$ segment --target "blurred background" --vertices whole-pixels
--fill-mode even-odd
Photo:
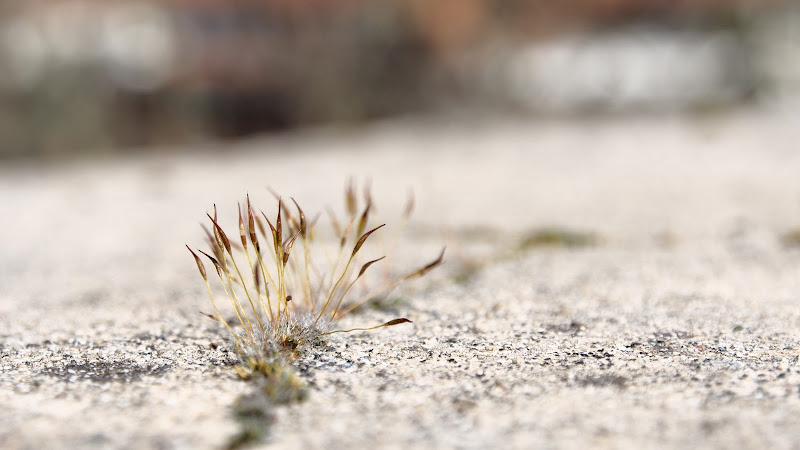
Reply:
[[[599,115],[705,113],[757,102],[792,102],[800,96],[800,3],[787,0],[408,0],[172,0],[150,1],[75,0],[6,0],[0,3],[0,159],[57,159],[134,149],[154,152],[192,143],[230,139],[323,124],[351,125],[398,115],[482,111],[565,118]]]

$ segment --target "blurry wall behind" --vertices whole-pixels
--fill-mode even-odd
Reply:
[[[396,0],[163,0],[159,1],[65,0],[6,0],[0,4],[0,159],[27,157],[46,158],[147,147],[155,148],[329,122],[356,123],[397,114],[465,109],[511,110],[534,115],[636,114],[715,109],[756,101],[793,101],[800,92],[800,4],[787,0]]]

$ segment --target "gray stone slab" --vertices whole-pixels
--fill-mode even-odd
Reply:
[[[220,448],[238,431],[230,405],[251,387],[234,376],[235,357],[223,327],[197,314],[209,308],[203,285],[183,245],[203,246],[199,223],[216,202],[225,226],[235,228],[235,205],[247,191],[264,210],[274,208],[267,185],[298,199],[308,212],[339,203],[345,177],[371,177],[380,215],[400,210],[408,186],[416,190],[418,210],[396,254],[401,263],[430,259],[442,242],[448,245],[447,265],[406,289],[398,306],[345,317],[341,326],[364,326],[405,315],[415,323],[366,333],[336,335],[323,347],[309,349],[294,364],[310,390],[307,402],[277,409],[268,444],[277,448],[698,448],[796,448],[800,443],[800,302],[800,250],[782,245],[780,235],[800,224],[798,128],[791,111],[748,110],[717,116],[606,119],[561,123],[490,117],[411,119],[349,130],[324,129],[166,154],[45,166],[0,167],[0,441],[2,448]],[[525,238],[544,225],[591,232],[599,240],[585,247],[521,245]]]

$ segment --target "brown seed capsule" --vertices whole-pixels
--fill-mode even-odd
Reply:
[[[360,249],[363,245],[367,238],[373,233],[384,226],[386,225],[384,224],[381,225],[365,233],[360,237],[358,241],[354,247],[352,254],[354,256]]]
[[[308,235],[307,234],[306,226],[307,228],[306,219],[303,211],[293,197],[291,200],[295,205],[298,211],[299,217],[299,223],[300,233],[304,238]]]
[[[368,221],[368,218],[371,207],[371,203],[368,203],[363,212],[359,221],[359,223],[357,229],[357,235],[361,235],[363,233]]]
[[[256,251],[260,251],[255,225],[255,219],[253,213],[248,193],[247,198],[247,206],[248,224],[248,228],[250,239],[253,244]]]
[[[224,247],[227,252],[231,254],[231,246],[229,241],[226,235],[222,229],[214,218],[207,214],[208,218],[212,220],[212,224],[214,225],[215,235],[216,238],[221,241],[220,246]]]
[[[385,256],[382,257],[371,261],[370,261],[364,264],[360,270],[358,274],[357,278],[360,278],[371,265],[385,258]]]
[[[203,279],[207,281],[207,276],[205,268],[202,262],[198,256],[186,245],[186,247],[190,252],[194,258]]]
[[[347,211],[350,216],[354,216],[357,211],[357,198],[355,192],[354,184],[352,178],[348,180],[348,184],[345,191],[346,207]]]
[[[411,323],[413,322],[408,319],[404,318],[397,318],[399,319],[394,319],[385,323],[381,326],[392,326],[404,323]]]
[[[244,249],[247,249],[247,243],[246,236],[247,236],[242,215],[241,205],[237,204],[238,214],[238,221],[240,237],[241,242]]]

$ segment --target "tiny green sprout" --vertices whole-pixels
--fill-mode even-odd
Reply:
[[[330,331],[333,322],[362,305],[386,294],[401,284],[425,275],[443,262],[444,250],[431,262],[404,275],[375,284],[367,270],[387,257],[364,258],[364,248],[372,245],[371,236],[381,231],[385,224],[369,226],[375,209],[369,188],[365,188],[363,207],[359,211],[359,201],[354,183],[350,179],[345,188],[345,221],[341,222],[329,209],[332,241],[319,240],[318,236],[325,235],[316,230],[319,214],[311,220],[293,197],[288,204],[274,191],[278,204],[273,221],[262,211],[256,214],[249,195],[237,208],[238,242],[231,242],[220,223],[215,204],[213,214],[206,214],[211,226],[205,229],[210,249],[206,251],[189,249],[206,286],[214,313],[200,313],[224,325],[231,335],[243,362],[237,369],[241,378],[248,378],[282,355],[292,354],[304,345],[320,341],[321,337],[337,333],[373,330],[412,322],[406,318],[397,318],[376,326]],[[214,296],[220,291],[226,295],[234,322],[225,321]],[[212,286],[203,261],[198,253],[211,262],[217,275],[217,287]],[[413,208],[413,196],[410,196],[401,220],[404,225]]]

